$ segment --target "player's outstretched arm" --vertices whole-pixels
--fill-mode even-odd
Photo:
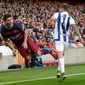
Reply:
[[[49,30],[49,28],[50,26],[55,24],[55,17],[53,15],[49,20],[47,24],[47,26],[45,30],[44,31],[43,35],[44,37]]]
[[[9,47],[12,51],[14,56],[16,55],[16,50],[14,46],[9,40],[5,40],[5,45]]]
[[[23,46],[26,50],[28,48],[27,43],[28,34],[28,30],[25,30],[24,33],[24,39]]]
[[[12,43],[8,40],[5,40],[5,45],[8,46],[12,51],[14,48],[14,47]]]
[[[72,27],[79,38],[81,42],[82,44],[83,42],[83,40],[78,28],[76,25],[77,24],[72,24],[71,27]]]

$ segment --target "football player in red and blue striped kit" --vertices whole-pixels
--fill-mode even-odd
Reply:
[[[39,50],[39,48],[35,42],[34,43],[33,39],[28,36],[28,30],[23,28],[22,24],[18,22],[14,22],[13,17],[9,14],[5,14],[3,18],[4,22],[4,24],[2,24],[1,29],[1,34],[6,43],[7,45],[8,43],[8,45],[11,49],[9,40],[12,41],[12,42],[16,47],[22,56],[28,60],[29,60],[33,57],[31,55],[32,53],[36,55],[48,54],[48,53],[52,54],[52,55],[56,60],[56,56],[55,58],[56,55],[53,55],[51,50],[45,50],[47,49],[43,50]]]

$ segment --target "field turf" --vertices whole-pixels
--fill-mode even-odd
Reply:
[[[20,69],[14,70],[4,71],[0,71],[0,85],[85,85],[85,64],[81,65],[76,65],[70,66],[66,66],[66,74],[68,77],[62,82],[58,82],[58,78],[57,80],[56,75],[57,67],[52,67],[36,68]]]

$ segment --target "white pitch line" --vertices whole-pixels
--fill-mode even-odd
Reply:
[[[34,79],[22,80],[14,81],[8,82],[4,82],[0,83],[0,85],[10,84],[23,82],[34,81],[38,80],[51,79],[56,78],[56,76],[52,76],[54,77],[47,77]],[[85,73],[77,73],[75,74],[69,74],[65,76],[75,76],[84,75]]]

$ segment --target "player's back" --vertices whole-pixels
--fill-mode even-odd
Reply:
[[[55,25],[54,35],[54,39],[58,40],[56,41],[69,42],[70,38],[69,40],[69,29],[70,23],[71,25],[73,21],[74,22],[73,18],[70,16],[69,15],[67,12],[58,13],[60,12],[56,13],[56,19],[57,21]]]

